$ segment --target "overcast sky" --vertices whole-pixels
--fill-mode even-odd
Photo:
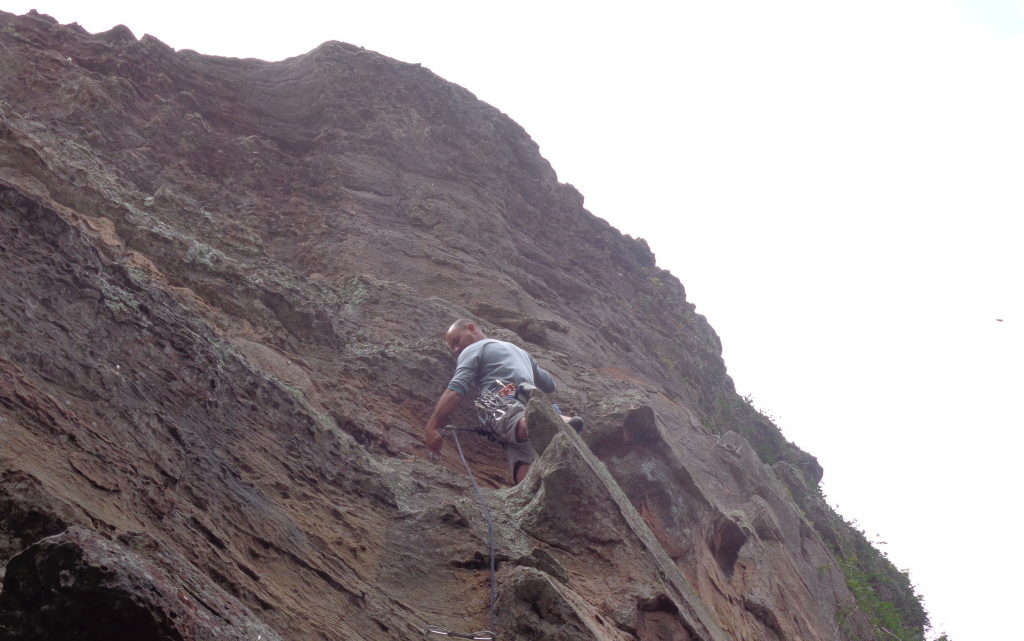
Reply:
[[[1024,562],[1016,546],[1022,520],[1018,460],[1020,456],[1024,345],[1023,251],[1019,223],[1024,205],[1024,0],[805,0],[630,3],[334,2],[329,6],[297,0],[282,4],[0,1],[0,9],[21,14],[31,8],[97,32],[123,22],[139,37],[148,32],[174,47],[221,55],[275,60],[303,53],[329,39],[355,43],[405,61],[420,63],[499,108],[526,128],[561,177],[584,193],[587,208],[631,235],[644,237],[722,338],[727,366],[739,390],[776,419],[786,436],[818,457],[825,469],[825,491],[847,519],[856,519],[900,568],[909,568],[939,631],[958,641],[1024,638],[1011,616],[1019,609]]]

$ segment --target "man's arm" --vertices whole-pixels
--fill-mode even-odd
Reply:
[[[554,393],[556,386],[553,377],[545,370],[539,366],[531,354],[530,360],[533,370],[534,382],[537,387],[546,393]]]
[[[443,437],[440,431],[452,413],[457,409],[464,399],[463,394],[451,389],[446,389],[438,401],[425,427],[425,441],[429,449],[436,453],[440,452],[443,441]]]

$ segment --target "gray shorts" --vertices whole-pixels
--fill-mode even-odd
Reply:
[[[515,437],[516,425],[525,416],[526,408],[523,403],[512,397],[505,397],[502,404],[488,403],[488,407],[478,407],[478,412],[482,423],[493,435],[495,439],[503,446],[508,463],[513,474],[520,463],[531,464],[537,457],[537,453],[529,442],[517,442]]]

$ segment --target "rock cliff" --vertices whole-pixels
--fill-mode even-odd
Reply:
[[[462,439],[495,521],[498,639],[727,641],[919,638],[927,620],[906,580],[827,507],[817,488],[822,469],[734,392],[715,333],[643,242],[623,235],[583,208],[581,194],[559,180],[527,134],[504,114],[425,69],[336,41],[280,63],[220,58],[173,50],[150,36],[137,39],[123,26],[96,35],[40,15],[0,15],[0,563],[0,639],[393,639],[418,637],[427,624],[464,632],[488,627],[487,527],[450,440],[439,463],[428,461],[421,429],[454,364],[440,336],[455,317],[475,317],[491,335],[526,347],[560,381],[555,400],[589,419],[583,434],[564,429],[535,401],[530,416],[548,446],[523,483],[511,488],[499,447],[473,434]]]

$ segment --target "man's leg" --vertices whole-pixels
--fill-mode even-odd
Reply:
[[[517,422],[515,434],[516,441],[520,443],[526,442],[528,439],[528,429],[525,415]]]
[[[528,439],[528,427],[525,415],[517,422],[515,434],[517,442],[526,442]],[[572,417],[561,415],[562,420],[566,423],[571,423]]]
[[[518,462],[515,469],[514,474],[514,485],[518,485],[525,477],[530,467],[530,464],[525,462]]]

